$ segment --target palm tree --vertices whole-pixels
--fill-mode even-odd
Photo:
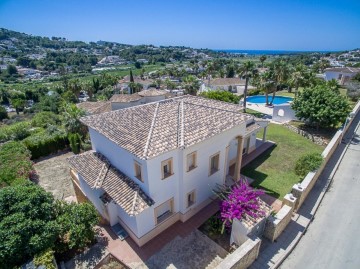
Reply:
[[[259,59],[260,61],[263,69],[264,66],[264,63],[267,58],[266,55],[262,55],[262,57],[261,55]]]
[[[62,114],[63,120],[62,120],[66,131],[68,132],[66,133],[77,133],[81,135],[87,134],[86,133],[86,127],[80,122],[80,118],[86,115],[85,111],[79,108],[74,104],[71,104],[65,103],[63,107],[63,112]]]
[[[336,93],[340,93],[339,92],[340,85],[339,85],[337,80],[333,79],[330,79],[332,80],[326,82],[326,84],[329,88],[331,90]]]
[[[77,99],[79,98],[80,93],[83,89],[83,87],[81,86],[83,86],[79,80],[80,79],[72,79],[74,80],[70,80],[68,84],[68,89],[66,90],[69,90],[74,93]]]
[[[185,88],[187,93],[192,95],[196,95],[199,88],[200,87],[198,79],[194,76],[192,75],[188,75],[190,76],[185,77],[183,81],[184,83],[184,88]]]
[[[19,114],[20,109],[23,109],[25,105],[25,103],[26,103],[24,99],[16,98],[17,99],[12,99],[11,102],[13,106],[16,110],[17,115],[19,115]]]
[[[252,77],[257,74],[257,70],[255,67],[255,66],[254,62],[250,61],[245,61],[240,67],[239,69],[239,73],[240,77],[244,77],[245,79],[244,98],[244,105],[243,112],[246,112],[246,104],[247,92],[249,80]]]
[[[276,89],[274,89],[274,81],[272,80],[271,73],[269,72],[264,72],[255,77],[254,82],[255,86],[259,89],[265,93],[266,101],[266,106],[268,106],[269,105],[268,98],[269,93]]]
[[[9,93],[5,88],[0,88],[0,103],[8,103],[9,101],[10,94]]]
[[[208,87],[210,84],[210,79],[212,75],[215,70],[214,62],[209,62],[206,67],[206,72],[208,80]]]
[[[299,87],[304,86],[306,78],[307,69],[305,65],[303,64],[300,64],[296,65],[292,73],[291,73],[289,81],[292,87],[296,88],[295,89],[295,97],[297,96]],[[290,93],[291,91],[291,87],[290,88]]]
[[[272,105],[276,94],[276,91],[279,90],[280,86],[287,81],[289,76],[290,70],[288,63],[283,60],[273,62],[271,69],[272,76],[276,86],[275,90],[273,92],[272,101],[271,99],[270,105]]]

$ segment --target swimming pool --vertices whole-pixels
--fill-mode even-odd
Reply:
[[[263,95],[257,95],[255,96],[250,96],[246,98],[247,102],[259,104],[265,104],[266,102],[266,97]],[[294,99],[290,97],[280,96],[275,96],[273,103],[274,105],[283,104],[293,100]],[[272,101],[272,97],[273,96],[269,95],[268,100],[269,104]]]

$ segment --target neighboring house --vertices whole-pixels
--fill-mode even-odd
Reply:
[[[111,106],[112,110],[116,110],[134,106],[136,106],[144,103],[142,101],[143,98],[137,93],[133,93],[135,94],[115,94],[110,98]]]
[[[245,84],[245,80],[243,80],[239,78],[217,78],[213,79],[210,79],[210,84],[208,80],[203,81],[208,85],[209,89],[216,90],[224,90],[229,91],[242,95],[244,92]],[[248,90],[253,89],[255,88],[249,85],[248,86]]]
[[[325,69],[325,80],[328,81],[334,79],[338,81],[340,85],[343,85],[353,77],[357,74],[360,73],[360,68],[344,67],[342,68],[331,68]]]
[[[200,97],[186,95],[182,97],[173,98],[96,115],[88,116],[81,119],[82,123],[88,126],[93,150],[69,158],[74,187],[79,200],[89,199],[100,213],[112,226],[120,223],[134,241],[141,246],[178,221],[184,222],[210,203],[214,197],[213,190],[217,184],[224,184],[231,165],[235,164],[234,178],[239,181],[242,156],[251,152],[264,141],[268,122],[240,112],[241,106]],[[256,139],[256,133],[265,128],[263,140]]]
[[[141,91],[137,93],[131,94],[115,94],[111,97],[109,101],[87,102],[82,102],[77,104],[78,107],[84,109],[88,115],[94,114],[98,114],[112,111],[130,107],[144,104],[157,101],[163,100],[169,97],[170,94],[164,90],[160,90],[153,88],[149,88],[151,89]]]
[[[114,87],[117,89],[121,91],[129,91],[130,76],[128,75],[118,82],[118,84]],[[149,79],[142,79],[139,77],[134,77],[134,83],[138,83],[142,85],[144,90],[148,89],[150,86],[155,84],[155,82],[153,80]]]
[[[84,110],[85,110],[88,115],[104,113],[104,112],[108,112],[112,111],[111,102],[106,101],[102,101],[94,102],[87,101],[83,102],[76,104],[77,106],[78,107]]]
[[[141,91],[137,93],[131,94],[117,94],[113,95],[110,99],[112,110],[116,110],[134,106],[147,103],[163,100],[167,98],[169,94],[167,91],[163,90],[159,90],[154,88],[149,88],[151,89]]]

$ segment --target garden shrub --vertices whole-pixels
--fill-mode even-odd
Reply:
[[[220,206],[220,218],[223,223],[222,233],[225,227],[231,227],[233,219],[237,219],[240,220],[247,217],[256,218],[260,217],[265,216],[266,212],[263,211],[260,207],[260,201],[259,199],[260,195],[264,194],[264,190],[252,189],[246,181],[242,181],[232,186],[218,185],[217,189],[213,190],[218,197],[221,201]]]
[[[218,100],[226,102],[238,104],[240,100],[240,97],[228,91],[215,90],[211,90],[211,91],[204,92],[200,94],[202,96],[211,99]]]
[[[261,94],[261,89],[251,89],[253,90],[248,90],[247,95],[250,96],[257,95]]]
[[[25,138],[30,135],[30,130],[29,132],[30,126],[30,122],[18,122],[11,125],[0,128],[0,143],[1,143],[12,140],[21,140]]]
[[[48,111],[42,111],[44,112],[40,112],[35,115],[32,120],[31,125],[35,127],[40,127],[45,128],[49,125],[57,125],[61,123],[59,116],[52,112]]]
[[[14,185],[14,184],[22,182],[25,180],[28,180],[32,173],[34,173],[32,163],[30,160],[31,155],[28,149],[20,142],[12,141],[5,143],[0,146],[0,186]]]
[[[30,136],[23,140],[23,142],[28,149],[30,150],[32,159],[36,159],[43,156],[46,156],[52,153],[56,153],[59,150],[65,149],[69,143],[67,137],[65,133],[60,131],[49,134],[48,132],[42,131],[43,132],[36,133]]]
[[[54,264],[54,251],[49,249],[39,254],[35,255],[33,262],[34,262],[34,265],[39,266],[45,266],[46,269],[56,269],[56,268]]]
[[[69,133],[68,135],[68,139],[70,143],[70,147],[73,153],[76,154],[80,153],[81,143],[81,136],[77,133]]]
[[[312,153],[304,155],[298,159],[296,163],[295,170],[296,175],[302,176],[302,177],[306,175],[308,173],[317,170],[320,166],[323,160],[322,156],[318,153]]]
[[[2,106],[0,104],[0,121],[4,120],[2,119],[7,119],[8,117],[8,115],[6,109]]]

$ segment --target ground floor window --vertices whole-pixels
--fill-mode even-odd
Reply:
[[[173,198],[172,198],[167,201],[161,204],[157,207],[154,209],[156,225],[162,222],[168,218],[173,214],[174,210],[174,203]]]
[[[194,205],[196,201],[195,190],[193,190],[193,191],[187,194],[187,207],[189,207],[193,205],[193,203]]]

